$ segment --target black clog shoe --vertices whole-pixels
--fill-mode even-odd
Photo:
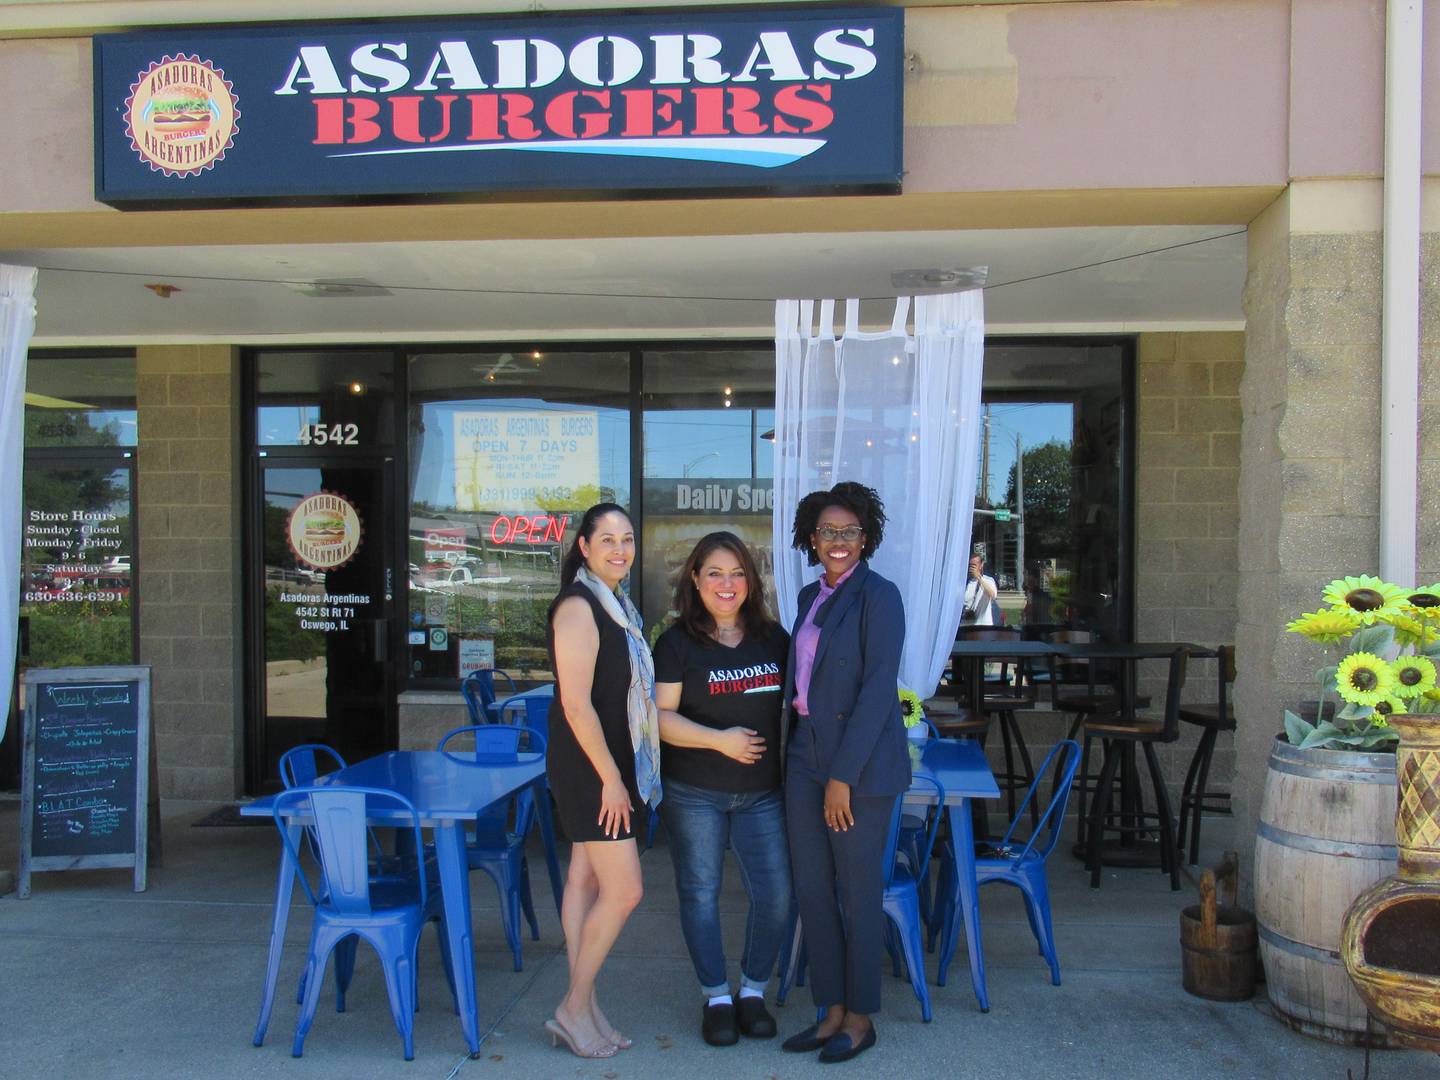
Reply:
[[[817,1033],[819,1025],[817,1023],[785,1039],[782,1045],[782,1050],[787,1052],[798,1053],[812,1052],[826,1045],[827,1039],[819,1037]]]
[[[777,1033],[777,1026],[774,1019],[765,1007],[764,998],[753,996],[741,996],[736,1007],[738,1026],[741,1033],[747,1037],[766,1039],[774,1037]]]
[[[736,1023],[736,1007],[730,1003],[712,1005],[707,1003],[703,1008],[702,1023],[702,1037],[707,1044],[714,1046],[728,1046],[735,1045],[739,1039]]]
[[[818,1056],[818,1061],[827,1064],[844,1062],[857,1056],[875,1045],[877,1040],[875,1029],[872,1027],[869,1031],[858,1043],[854,1043],[849,1035],[842,1031],[827,1041]]]

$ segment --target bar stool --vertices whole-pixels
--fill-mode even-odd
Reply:
[[[1189,653],[1182,646],[1169,653],[1166,695],[1162,720],[1158,722],[1138,716],[1134,704],[1134,675],[1132,670],[1117,710],[1090,716],[1083,723],[1086,757],[1093,739],[1101,739],[1104,759],[1090,806],[1084,841],[1091,888],[1100,887],[1104,835],[1116,834],[1122,839],[1159,830],[1161,870],[1169,874],[1172,891],[1179,890],[1179,861],[1176,847],[1175,818],[1163,773],[1154,746],[1178,740],[1179,707]],[[1142,750],[1155,794],[1155,810],[1145,811],[1139,797],[1139,775],[1134,753],[1137,746]],[[1121,808],[1113,811],[1114,784],[1118,776],[1121,782]],[[1159,657],[1138,655],[1124,662],[1132,664],[1147,658]]]
[[[997,719],[1002,740],[1005,770],[995,774],[997,785],[1005,795],[1009,819],[1014,819],[1017,807],[1017,792],[1023,797],[1035,779],[1034,768],[1016,714],[1018,710],[1035,708],[1036,690],[1027,677],[1023,660],[1004,656],[1004,644],[1021,641],[1021,630],[1014,627],[960,627],[956,639],[991,641],[996,643],[994,659],[1001,667],[995,679],[985,678],[982,670],[981,716],[982,728],[977,736],[983,747],[987,737],[991,717]],[[1038,827],[1038,807],[1033,799],[1030,805],[1032,828]]]
[[[1229,689],[1236,677],[1234,646],[1217,647],[1217,696],[1214,702],[1203,704],[1183,704],[1179,710],[1179,721],[1199,726],[1203,732],[1189,766],[1182,791],[1177,843],[1182,850],[1186,845],[1187,827],[1190,842],[1188,862],[1192,865],[1198,864],[1202,813],[1230,813],[1230,792],[1211,791],[1208,787],[1208,776],[1219,732],[1236,730],[1237,724]]]

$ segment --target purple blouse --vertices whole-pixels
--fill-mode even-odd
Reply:
[[[814,618],[819,609],[829,598],[854,572],[858,562],[844,573],[833,587],[828,585],[824,575],[819,580],[819,590],[803,622],[794,637],[796,662],[794,708],[802,715],[808,716],[808,693],[821,629],[814,623]]]

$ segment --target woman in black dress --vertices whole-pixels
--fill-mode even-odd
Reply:
[[[608,1023],[596,1000],[595,983],[600,968],[642,894],[642,879],[631,817],[659,801],[659,748],[652,663],[634,607],[618,590],[633,562],[636,544],[632,523],[622,507],[609,503],[592,506],[583,517],[561,570],[562,590],[550,609],[549,648],[557,682],[556,708],[559,715],[551,721],[546,764],[559,818],[573,843],[561,915],[569,962],[569,990],[545,1025],[556,1046],[562,1041],[579,1057],[604,1058],[631,1044]]]

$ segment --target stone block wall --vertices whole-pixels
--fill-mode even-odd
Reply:
[[[1239,613],[1237,706],[1244,721],[1237,735],[1235,842],[1247,860],[1253,848],[1270,747],[1282,724],[1282,710],[1313,699],[1312,675],[1320,658],[1318,647],[1283,628],[1297,613],[1318,608],[1324,585],[1339,575],[1376,572],[1379,555],[1381,243],[1377,219],[1372,230],[1319,230],[1296,209],[1294,188],[1250,225],[1249,271],[1245,292],[1247,340],[1242,396],[1244,415]],[[1421,424],[1416,449],[1420,470],[1419,580],[1423,585],[1440,576],[1440,539],[1433,525],[1440,502],[1440,235],[1423,238]]]
[[[1198,333],[1145,333],[1137,341],[1136,638],[1142,641],[1187,641],[1208,646],[1234,643],[1237,608],[1241,404],[1240,387],[1245,365],[1244,332],[1202,332]],[[1200,731],[1185,724],[1179,742],[1157,749],[1176,801]],[[1190,701],[1216,700],[1216,662],[1195,660],[1189,667],[1184,699]],[[1227,790],[1234,763],[1232,740],[1222,735],[1212,764],[1211,789]],[[1142,664],[1140,690],[1151,696],[1157,714],[1165,698],[1165,665],[1158,662]]]
[[[238,511],[238,358],[229,346],[146,346],[137,351],[138,462],[137,493],[139,531],[140,661],[153,667],[153,711],[162,798],[231,799],[241,788],[243,714],[240,674],[243,639],[240,628],[240,535]]]

